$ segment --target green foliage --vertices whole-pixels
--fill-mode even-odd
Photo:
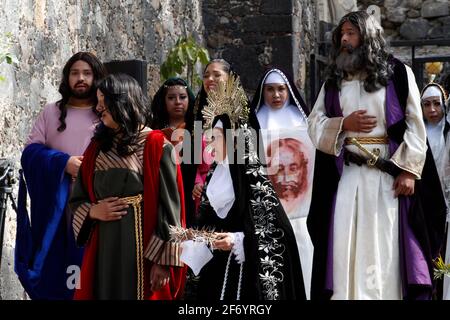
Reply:
[[[433,261],[434,265],[434,279],[440,279],[444,277],[445,276],[450,276],[450,264],[446,264],[441,256],[438,257],[438,258]]]
[[[209,55],[207,49],[197,44],[191,36],[189,37],[182,37],[178,39],[174,47],[170,50],[166,59],[160,67],[160,74],[163,82],[164,81],[171,77],[179,76],[183,77],[185,75],[189,86],[194,89],[201,85],[201,77],[196,73],[194,68],[197,62],[199,62],[204,65],[209,62]]]
[[[13,37],[11,33],[5,33],[1,39],[0,37],[0,65],[5,62],[9,64],[16,64],[19,62],[18,61],[15,55],[10,52],[14,42]],[[4,81],[5,80],[4,76],[0,75],[0,81]]]

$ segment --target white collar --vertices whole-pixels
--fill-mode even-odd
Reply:
[[[233,205],[235,200],[235,196],[233,183],[229,167],[228,159],[227,156],[222,163],[218,163],[214,170],[210,180],[207,186],[206,194],[211,205],[214,210],[219,218],[225,219]]]

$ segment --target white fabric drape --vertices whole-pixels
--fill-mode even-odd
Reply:
[[[364,165],[360,166],[351,163],[344,166],[337,193],[334,218],[333,259],[333,282],[334,294],[332,299],[402,299],[399,252],[399,234],[398,199],[394,198],[393,177],[376,169]],[[385,107],[386,88],[368,94],[364,89],[362,80],[356,78],[349,81],[343,81],[340,93],[340,102],[344,118],[356,110],[366,109],[369,115],[377,116],[377,125],[371,133],[353,132],[342,132],[342,118],[327,118],[325,114],[325,90],[322,88],[309,119],[309,133],[315,146],[321,151],[338,156],[342,151],[345,136],[360,137],[378,137],[386,135]],[[420,95],[411,69],[407,67],[409,90],[406,109],[407,128],[404,135],[404,141],[391,159],[400,167],[420,177],[425,159],[426,143],[426,136],[420,103]],[[370,145],[368,149],[379,148],[382,157],[389,158],[388,145]],[[344,146],[354,153],[365,156],[356,146]]]

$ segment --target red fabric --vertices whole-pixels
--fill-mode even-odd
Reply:
[[[144,246],[147,245],[154,231],[157,221],[159,193],[159,170],[163,147],[164,140],[164,136],[161,131],[155,130],[148,135],[144,149],[144,157],[143,161],[144,171],[144,206],[143,229]],[[144,297],[148,297],[151,300],[171,300],[180,299],[183,294],[186,274],[186,267],[170,267],[170,272],[171,276],[168,284],[156,292],[150,292],[150,273],[151,263],[148,259],[144,259]],[[94,276],[98,246],[98,235],[97,226],[95,226],[92,234],[85,248],[81,270],[80,279],[80,289],[75,290],[74,300],[94,300],[93,290]],[[88,192],[91,203],[95,203],[96,201],[93,189],[93,175],[95,167],[95,161],[98,151],[98,143],[92,142],[86,150],[81,168],[80,168],[83,181],[85,187]],[[185,227],[185,214],[183,186],[180,167],[177,164],[177,183],[181,206],[180,220],[183,227]]]
[[[80,288],[75,291],[73,300],[94,300],[93,289],[94,275],[98,245],[98,226],[95,225],[90,238],[85,246],[80,275]],[[83,183],[88,193],[91,204],[97,202],[93,188],[93,175],[95,167],[95,162],[98,152],[98,143],[93,140],[85,151],[82,164],[80,168]]]
[[[179,130],[177,132],[185,133],[184,132],[184,131],[186,124],[183,122],[174,129],[173,129],[169,127],[162,129],[161,130],[167,140],[171,142],[175,147],[178,143],[183,142],[184,137],[183,135],[179,136],[172,137],[175,130]],[[172,138],[174,138],[177,140],[172,140]]]
[[[159,196],[159,167],[164,140],[164,134],[158,130],[154,130],[149,135],[144,150],[144,212],[144,244],[148,243],[156,225],[157,219],[158,202]],[[152,300],[173,300],[180,299],[183,293],[186,273],[186,267],[170,267],[170,280],[168,284],[156,292],[150,292],[150,274],[151,262],[146,259],[144,267],[144,296]],[[184,199],[183,184],[179,165],[177,165],[177,183],[181,206],[180,220],[183,227],[185,227],[185,216]]]

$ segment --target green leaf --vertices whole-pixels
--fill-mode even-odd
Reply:
[[[209,60],[209,55],[207,50],[200,45],[199,46],[192,36],[185,37],[180,37],[169,51],[165,61],[161,64],[160,71],[161,76],[165,78],[177,75],[189,77],[186,79],[192,85],[201,84],[201,79],[194,69],[195,62],[199,61],[203,64],[207,64]]]
[[[13,60],[11,56],[9,55],[6,56],[6,61],[8,64],[12,64],[13,62]]]
[[[177,56],[180,61],[182,64],[186,64],[186,57],[184,51],[183,53],[184,49],[183,51],[184,48],[182,46],[178,48],[177,52]]]
[[[209,54],[206,48],[200,48],[198,52],[198,56],[200,60],[201,63],[205,65],[206,64],[209,62]]]
[[[186,47],[186,53],[190,63],[193,64],[197,60],[196,49],[190,46]]]
[[[196,74],[194,76],[194,82],[196,87],[198,87],[202,85],[202,78],[200,77]]]
[[[2,82],[6,80],[6,78],[5,77],[0,75],[0,81]]]
[[[168,78],[167,71],[167,67],[165,63],[163,63],[160,68],[160,74],[162,81],[168,80],[166,79]]]
[[[176,64],[174,69],[177,74],[180,75],[183,73],[183,65],[181,64],[177,65]]]

